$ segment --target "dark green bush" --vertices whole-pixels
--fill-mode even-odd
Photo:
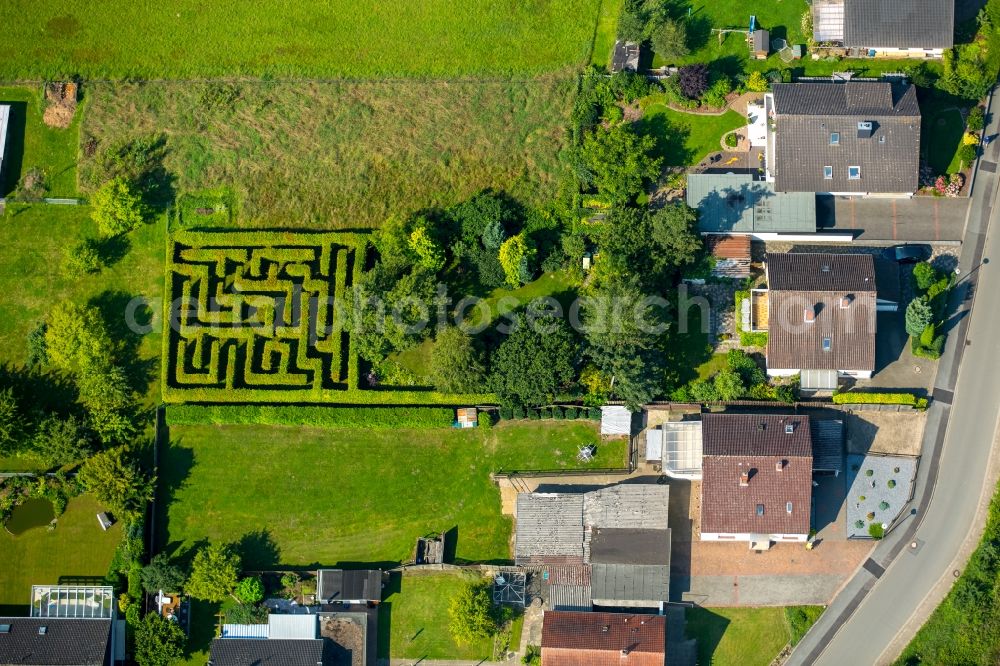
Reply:
[[[513,417],[513,409],[508,406],[504,406],[499,409],[499,416],[501,420],[511,420]]]
[[[977,146],[968,144],[963,144],[958,151],[958,155],[962,162],[967,166],[971,165],[975,161],[977,154]]]
[[[598,407],[589,407],[589,417],[591,420],[600,421],[601,419],[601,409]]]
[[[512,418],[515,420],[519,420],[524,419],[526,415],[524,407],[520,406],[516,406],[512,408]]]
[[[578,418],[578,409],[574,406],[567,406],[564,411],[564,419],[570,420]]]
[[[980,131],[984,128],[985,114],[984,109],[979,106],[975,106],[970,109],[966,119],[966,126],[968,131]]]
[[[553,418],[553,413],[551,407],[543,407],[540,411],[540,419],[549,419]]]
[[[530,420],[538,420],[540,417],[540,411],[536,408],[527,408],[527,418]]]
[[[552,418],[559,420],[564,419],[565,417],[564,409],[560,406],[552,406]]]

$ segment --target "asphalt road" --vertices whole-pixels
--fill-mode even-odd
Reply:
[[[891,662],[897,655],[883,653],[941,577],[951,576],[950,566],[972,526],[983,488],[1000,406],[1000,356],[994,335],[1000,328],[1000,308],[995,306],[1000,287],[1000,267],[979,261],[983,257],[1000,262],[1000,240],[987,234],[988,226],[1000,227],[995,163],[1000,157],[1000,145],[989,146],[985,159],[994,165],[993,170],[981,170],[973,194],[960,265],[963,276],[953,302],[957,308],[947,347],[935,385],[935,400],[929,412],[922,458],[913,502],[857,575],[850,581],[795,650],[788,663],[813,665],[880,664]],[[980,306],[968,313],[975,292]],[[995,118],[990,133],[1000,129]]]

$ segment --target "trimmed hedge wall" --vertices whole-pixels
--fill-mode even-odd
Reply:
[[[332,428],[406,428],[451,427],[455,417],[453,409],[426,407],[340,407],[264,405],[177,405],[167,407],[166,418],[168,425],[234,425],[251,424]]]
[[[882,404],[907,405],[919,409],[926,409],[928,402],[926,398],[919,397],[912,393],[867,393],[846,392],[833,394],[833,400],[834,404]]]
[[[601,420],[601,408],[593,408],[555,405],[538,408],[534,407],[500,407],[498,414],[500,420],[553,420]]]

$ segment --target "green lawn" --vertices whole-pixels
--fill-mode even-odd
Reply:
[[[82,132],[96,141],[97,149],[80,161],[80,183],[86,193],[102,182],[96,163],[106,146],[140,136],[166,136],[168,151],[163,165],[175,178],[172,187],[181,194],[226,186],[234,193],[233,225],[244,227],[351,229],[379,227],[391,215],[403,215],[430,207],[446,207],[465,200],[485,189],[501,190],[528,204],[542,205],[555,198],[568,169],[559,159],[576,84],[575,76],[567,73],[533,78],[474,80],[325,81],[308,83],[281,81],[154,83],[92,83],[87,86],[89,98]]]
[[[0,25],[4,26],[5,57],[0,62],[0,80],[81,76],[85,78],[201,78],[227,75],[325,77],[439,76],[532,74],[582,65],[589,55],[600,0],[541,0],[522,2],[423,0],[418,3],[403,4],[379,0],[314,0],[223,3],[195,0],[125,3],[114,0],[53,0],[40,4],[32,0],[8,0],[0,5]]]
[[[960,170],[961,162],[957,153],[962,144],[964,133],[964,122],[960,110],[947,101],[932,100],[922,105],[923,120],[921,141],[926,154],[925,158],[930,166],[934,169],[935,175],[955,173]]]
[[[721,138],[727,132],[746,124],[745,118],[732,110],[718,116],[687,113],[673,110],[660,103],[654,103],[644,108],[643,116],[637,123],[637,128],[640,132],[654,136],[657,143],[654,153],[663,159],[664,166],[686,166],[696,164],[711,152],[721,150]]]
[[[240,426],[188,426],[171,428],[169,449],[160,453],[160,495],[167,507],[160,515],[158,543],[172,549],[204,539],[234,541],[264,528],[269,536],[252,545],[248,567],[279,565],[297,567],[351,563],[393,563],[410,559],[417,537],[431,532],[454,530],[457,558],[474,561],[509,560],[510,520],[500,514],[499,490],[489,481],[489,472],[500,469],[554,469],[579,467],[576,455],[581,444],[598,443],[598,453],[591,467],[619,467],[625,462],[624,442],[602,444],[593,422],[551,422],[501,424],[490,431],[446,429],[379,431]]]
[[[601,0],[594,40],[591,63],[602,68],[609,66],[612,52],[616,39],[617,23],[623,2],[623,0]]]
[[[25,363],[27,334],[43,319],[53,304],[66,300],[83,303],[96,298],[114,331],[125,330],[127,304],[136,296],[159,300],[163,290],[164,222],[162,218],[127,235],[130,248],[118,247],[115,251],[127,250],[122,259],[99,274],[80,278],[65,278],[60,269],[64,252],[86,236],[97,236],[97,230],[87,206],[55,206],[39,204],[25,207],[9,205],[4,217],[0,218],[0,253],[5,259],[0,266],[0,324],[0,360],[20,365]],[[145,337],[139,350],[140,357],[148,363],[156,363],[161,351],[159,334],[155,331]],[[139,323],[145,323],[140,309],[135,316]]]
[[[79,126],[83,109],[79,108],[71,126],[65,129],[49,128],[43,121],[42,117],[44,109],[41,85],[36,88],[22,88],[0,87],[0,104],[9,104],[11,108],[4,159],[3,178],[0,182],[0,197],[7,195],[15,189],[22,175],[31,168],[43,170],[48,188],[48,197],[75,197],[77,190],[76,162],[79,143]],[[5,10],[0,6],[0,16]]]
[[[465,585],[480,579],[478,575],[464,573],[394,575],[391,587],[379,609],[379,657],[422,659],[466,659],[471,660],[492,658],[493,644],[491,640],[481,640],[470,644],[458,645],[449,632],[448,606],[451,600]]]
[[[103,578],[106,574],[113,554],[121,538],[120,522],[105,532],[99,526],[95,516],[101,509],[90,496],[81,496],[70,501],[64,514],[59,517],[56,529],[50,532],[45,528],[34,528],[15,538],[4,530],[0,530],[0,602],[0,614],[27,614],[31,584],[57,584],[63,579],[94,577]]]
[[[785,609],[779,607],[741,608],[711,608],[695,607],[686,610],[687,637],[697,639],[698,661],[701,666],[768,666],[782,649],[792,638],[792,632],[785,615]],[[807,619],[797,626],[797,630],[808,627],[819,616],[811,611],[818,607],[791,607],[809,609]]]

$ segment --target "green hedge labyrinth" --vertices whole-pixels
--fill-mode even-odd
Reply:
[[[361,279],[368,247],[367,234],[342,232],[312,233],[272,231],[222,232],[181,230],[173,233],[168,242],[164,318],[163,397],[167,403],[199,402],[230,403],[455,404],[489,401],[490,396],[463,396],[424,391],[359,390],[359,359],[345,324],[353,297],[352,286]]]
[[[362,268],[367,244],[363,235],[343,233],[299,234],[279,232],[221,233],[205,232],[179,232],[168,242],[168,285],[170,297],[166,322],[170,327],[166,352],[164,398],[232,400],[233,396],[265,391],[273,401],[275,395],[285,396],[282,401],[310,400],[327,392],[357,389],[357,363],[337,312]]]

